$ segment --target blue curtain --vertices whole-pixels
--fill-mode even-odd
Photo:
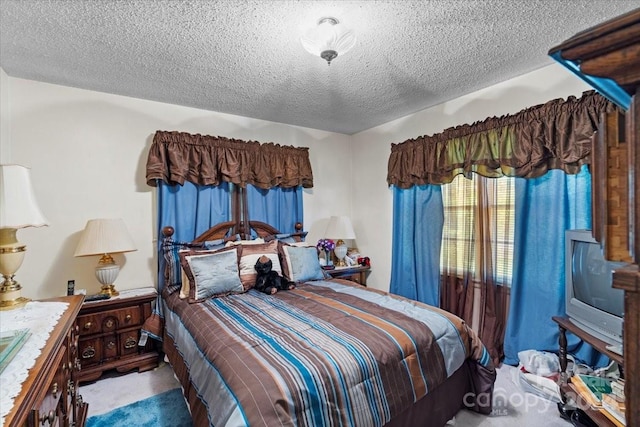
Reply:
[[[518,364],[518,352],[531,349],[556,352],[558,348],[558,327],[550,317],[565,314],[565,258],[564,231],[570,229],[591,229],[591,177],[585,165],[578,175],[568,175],[558,170],[553,170],[537,179],[516,179],[516,200],[513,279],[511,289],[510,306],[505,337],[505,363],[514,365]],[[598,364],[596,352],[576,337],[568,334],[568,351],[589,364]]]
[[[390,292],[435,306],[439,306],[440,296],[440,251],[444,218],[441,188],[437,185],[427,185],[425,186],[413,186],[408,189],[400,189],[393,186],[393,224],[392,247],[392,264]]]
[[[247,196],[248,214],[249,219],[265,222],[273,226],[283,233],[291,233],[296,232],[295,227],[296,222],[303,223],[303,194],[302,187],[288,188],[274,187],[270,189],[262,189],[251,185],[247,185],[246,192]]]
[[[158,289],[162,290],[164,283],[164,259],[162,249],[162,227],[171,226],[176,230],[173,236],[174,241],[190,242],[215,224],[230,220],[230,186],[226,181],[217,186],[199,186],[187,181],[182,185],[169,185],[162,181],[157,180],[158,214],[157,232],[158,240]]]

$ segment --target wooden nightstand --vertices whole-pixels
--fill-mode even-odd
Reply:
[[[155,347],[154,340],[148,339],[144,346],[140,346],[141,328],[144,322],[152,313],[152,304],[156,299],[157,293],[153,287],[133,290],[121,291],[120,295],[107,300],[85,302],[80,311],[77,321],[79,332],[79,358],[81,365],[81,370],[79,374],[79,381],[83,382],[97,380],[106,370],[115,369],[119,372],[125,372],[136,368],[141,372],[152,369],[158,366],[159,354]]]
[[[332,276],[330,277],[343,279],[352,281],[366,287],[366,281],[367,275],[370,270],[369,266],[359,266],[347,267],[337,267],[332,270],[324,270]]]

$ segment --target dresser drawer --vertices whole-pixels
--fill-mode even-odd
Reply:
[[[114,310],[104,313],[98,313],[78,316],[78,320],[79,332],[81,336],[85,336],[103,332],[111,332],[121,328],[142,325],[144,319],[140,306],[134,306]]]
[[[138,353],[139,330],[132,330],[127,332],[119,334],[120,342],[120,352],[122,356],[125,356]]]
[[[101,331],[101,315],[83,315],[77,317],[77,324],[79,328],[79,335],[81,336],[90,335]]]
[[[79,359],[81,363],[82,367],[89,366],[93,364],[98,364],[102,359],[102,339],[98,337],[94,338],[84,339],[79,340]]]
[[[102,361],[108,361],[114,359],[118,357],[118,348],[119,350],[117,339],[117,334],[111,334],[103,337],[103,356]]]

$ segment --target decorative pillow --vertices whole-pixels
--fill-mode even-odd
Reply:
[[[255,267],[257,261],[263,254],[271,260],[273,265],[272,270],[277,272],[278,274],[282,274],[281,264],[280,263],[278,253],[278,240],[274,240],[268,243],[242,245],[241,256],[240,254],[239,269],[240,279],[245,290],[248,290],[254,287],[257,274]]]
[[[317,248],[312,246],[301,247],[303,246],[282,245],[281,247],[283,262],[283,275],[289,280],[295,282],[302,282],[312,280],[320,280],[325,278],[324,273],[320,265],[319,261]]]
[[[226,244],[227,247],[237,245],[244,245],[261,244],[266,243],[264,239],[259,237],[251,240],[242,240],[228,241]]]
[[[180,258],[178,254],[179,250],[181,249],[181,245],[165,245],[163,248],[163,253],[165,261],[165,269],[164,274],[165,282],[165,286],[173,286],[181,284],[180,268]]]
[[[213,253],[220,249],[220,248],[214,250],[186,249],[182,249],[178,251],[176,256],[178,259],[179,268],[179,272],[181,279],[178,283],[182,285],[181,286],[179,296],[182,299],[188,298],[191,286],[189,278],[186,273],[181,261],[180,254],[183,253],[189,256],[196,254],[204,254]],[[222,247],[224,249],[224,243]]]
[[[210,241],[206,241],[202,243],[203,249],[208,250],[216,250],[221,249],[225,247],[225,240],[223,239],[218,239]]]
[[[165,261],[165,270],[164,274],[165,280],[165,286],[169,286],[184,285],[185,284],[182,278],[181,266],[179,252],[190,250],[186,243],[172,242],[163,246],[163,253]],[[217,250],[224,247],[224,239],[219,239],[214,241],[208,241],[203,243],[203,249],[197,249],[202,251],[209,250]]]
[[[179,298],[184,299],[189,297],[190,285],[190,283],[185,271],[181,266],[182,283],[179,295]]]
[[[189,283],[188,296],[188,301],[191,303],[202,301],[211,297],[229,295],[227,294],[244,292],[238,273],[238,248],[233,247],[211,252],[188,251],[180,253],[181,264]]]
[[[268,242],[275,239],[283,243],[291,244],[298,243],[303,243],[308,246],[308,243],[300,242],[299,239],[303,239],[307,234],[305,231],[300,233],[285,233],[270,235],[265,237],[264,240]]]

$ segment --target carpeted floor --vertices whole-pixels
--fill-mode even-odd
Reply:
[[[119,407],[180,387],[179,382],[175,379],[171,367],[164,362],[154,370],[140,373],[136,371],[126,374],[119,374],[114,371],[104,374],[100,380],[91,383],[81,384],[79,391],[85,402],[89,403],[88,417],[99,414],[103,414]]]
[[[153,427],[193,427],[193,425],[190,414],[182,396],[182,392],[180,388],[176,388],[112,410],[104,414],[96,415],[89,417],[87,421],[87,427],[103,427],[126,426]]]
[[[519,426],[571,427],[570,423],[559,417],[555,403],[543,399],[529,393],[523,392],[514,380],[515,367],[502,366],[498,371],[494,394],[494,410],[492,415],[486,417],[467,410],[460,411],[448,424],[457,427],[506,427]],[[80,393],[85,401],[89,403],[89,417],[110,412],[115,409],[180,387],[169,364],[164,363],[155,370],[139,374],[135,372],[123,375],[108,374],[98,381],[80,386]],[[135,425],[144,426],[144,424],[126,422],[126,426]],[[108,426],[118,427],[117,423]],[[156,423],[147,425],[157,427]],[[179,395],[180,399],[173,399],[184,402]]]

